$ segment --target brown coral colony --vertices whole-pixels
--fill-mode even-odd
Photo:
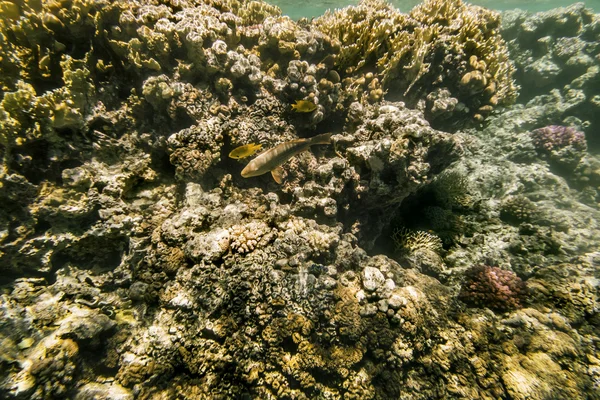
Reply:
[[[460,296],[466,303],[481,307],[487,307],[502,311],[516,309],[522,306],[527,294],[527,286],[514,272],[491,266],[479,265],[471,268],[465,273],[466,277],[461,289]]]

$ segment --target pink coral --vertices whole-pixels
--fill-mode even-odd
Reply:
[[[587,148],[586,141],[584,133],[579,131],[572,127],[568,127],[557,125],[552,125],[537,129],[536,129],[531,132],[534,144],[538,149],[542,149],[549,152],[571,146],[577,151],[581,151],[585,152]]]
[[[467,303],[481,307],[488,307],[492,309],[500,310],[504,311],[521,307],[527,293],[527,285],[513,272],[496,267],[480,265],[470,268],[466,273],[466,278],[461,289],[460,298]]]
[[[572,127],[568,127],[557,125],[551,125],[545,127],[533,130],[531,135],[534,145],[538,151],[548,157],[551,162],[558,166],[571,170],[577,166],[586,153],[587,149],[586,139],[584,133]]]

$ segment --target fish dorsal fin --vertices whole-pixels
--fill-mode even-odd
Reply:
[[[283,182],[285,173],[282,167],[280,166],[277,167],[270,171],[272,172],[271,173],[273,178],[277,184],[282,184]]]

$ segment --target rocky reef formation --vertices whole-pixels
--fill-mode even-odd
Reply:
[[[522,88],[520,101],[535,104],[552,104],[554,109],[545,125],[572,125],[586,133],[589,144],[597,149],[600,144],[600,137],[597,133],[600,128],[599,114],[600,108],[600,41],[600,21],[598,15],[585,7],[584,3],[578,3],[571,6],[533,14],[518,10],[503,13],[502,36],[506,39],[517,69],[515,77]]]
[[[426,2],[404,16],[381,2],[365,2],[314,21],[293,21],[265,2],[228,0],[150,1],[0,1],[1,169],[0,176],[0,397],[16,399],[292,398],[296,399],[567,398],[599,397],[600,383],[598,291],[598,159],[583,149],[572,169],[556,171],[537,147],[533,130],[547,126],[553,107],[521,104],[489,117],[487,127],[448,133],[438,128],[472,120],[495,95],[508,102],[516,93],[506,49],[498,34],[498,14],[461,3]],[[231,148],[257,142],[264,147],[333,130],[332,143],[295,156],[285,166],[285,183],[277,185],[267,176],[244,179],[239,174],[245,162],[226,158]],[[502,308],[460,291],[469,270],[476,265],[498,265],[504,278],[527,281],[527,297]],[[381,26],[412,27],[386,36],[372,25],[380,14],[391,18]],[[311,113],[293,113],[290,105],[299,99],[317,106]],[[487,82],[476,91],[463,91],[461,82],[483,76]],[[420,42],[419,52],[394,52],[404,39]],[[456,114],[442,104],[464,104],[472,111]],[[355,49],[343,32],[362,34]],[[442,107],[450,114],[439,119],[433,108]],[[394,96],[392,89],[402,89],[404,102]],[[341,17],[355,15],[344,28]]]

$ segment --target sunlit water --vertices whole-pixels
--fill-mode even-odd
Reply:
[[[283,14],[287,15],[294,19],[316,17],[323,14],[326,10],[331,9],[342,8],[349,5],[355,5],[359,1],[345,0],[323,0],[319,1],[305,0],[270,0],[269,3],[276,5],[282,9]],[[518,8],[534,12],[543,11],[572,4],[574,2],[555,0],[533,0],[529,1],[509,0],[498,1],[490,0],[478,0],[469,2],[471,3],[493,9],[502,10],[506,10]],[[420,2],[417,0],[392,0],[391,3],[401,11],[406,12]],[[595,12],[600,12],[600,0],[591,0],[583,2],[586,6],[595,10]]]

